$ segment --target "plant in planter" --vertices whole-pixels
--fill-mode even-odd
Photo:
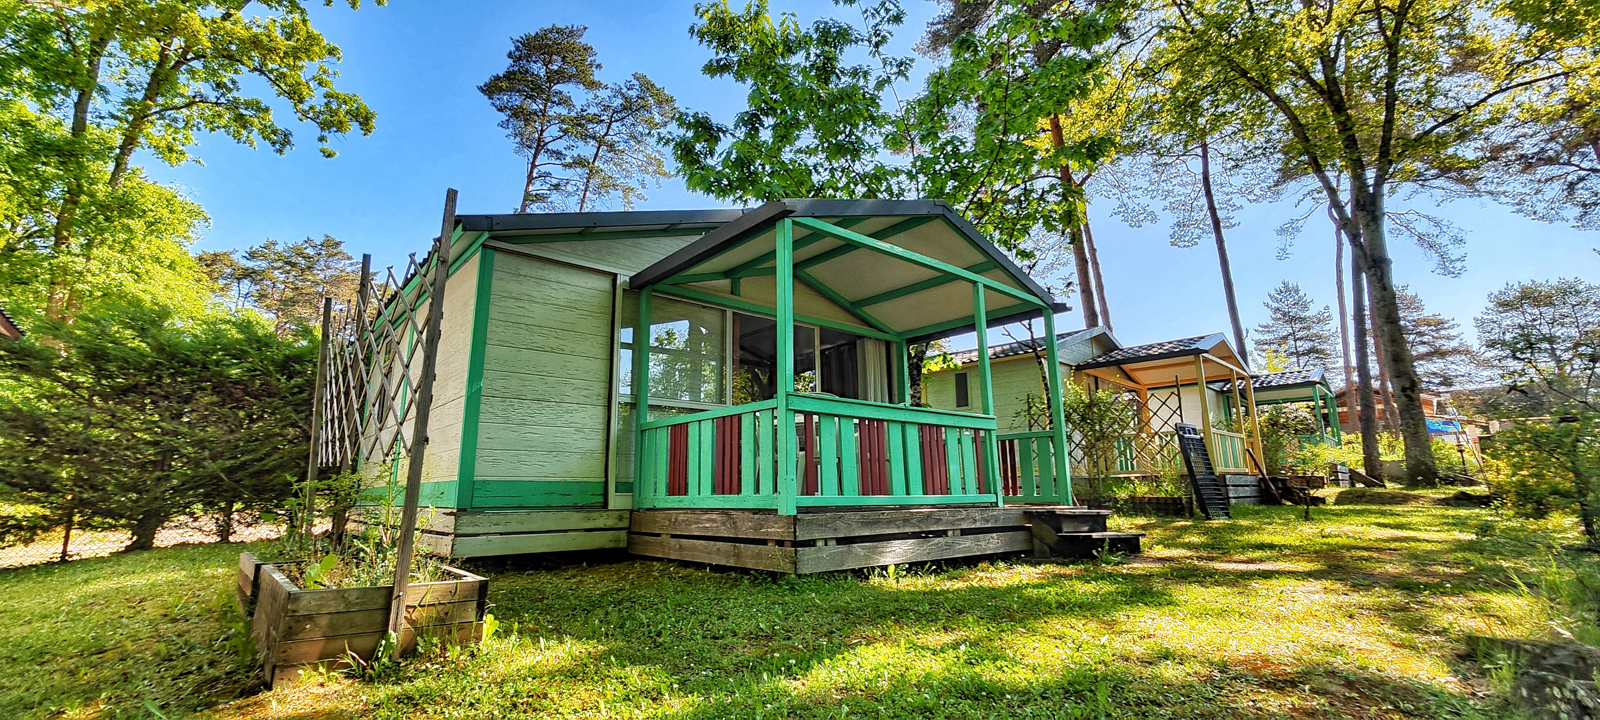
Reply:
[[[296,680],[306,667],[363,667],[398,643],[401,653],[413,652],[421,639],[432,638],[447,643],[471,643],[480,639],[487,606],[487,579],[440,563],[414,544],[409,583],[404,598],[404,630],[393,636],[388,629],[397,556],[397,523],[393,512],[376,512],[359,532],[339,536],[332,532],[320,536],[291,531],[263,560],[247,552],[241,555],[239,584],[242,605],[252,617],[251,626],[265,680],[271,685]],[[326,505],[333,512],[341,512],[337,503]]]

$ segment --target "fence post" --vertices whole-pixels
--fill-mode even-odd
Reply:
[[[320,440],[323,432],[325,390],[329,349],[331,337],[331,319],[332,297],[328,296],[323,298],[321,329],[315,379],[311,420],[309,457],[306,478],[306,487],[303,510],[304,516],[304,534],[308,539],[314,534],[315,518],[315,484],[318,479],[320,460]]]
[[[441,232],[434,253],[434,271],[416,402],[416,412],[398,542],[396,564],[389,616],[388,631],[394,634],[395,641],[392,651],[395,658],[400,656],[399,636],[405,624],[405,598],[411,570],[423,466],[428,439],[427,435],[444,308],[444,294],[450,266],[451,239],[456,222],[455,215],[457,191],[451,187],[446,194]]]

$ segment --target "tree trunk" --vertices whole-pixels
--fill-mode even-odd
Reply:
[[[1108,330],[1112,330],[1112,324],[1107,295],[1089,220],[1086,215],[1082,228],[1085,246],[1098,301],[1098,307],[1101,321]]]
[[[1200,145],[1201,151],[1201,180],[1212,230],[1216,244],[1225,299],[1230,319],[1238,356],[1248,370],[1249,350],[1245,343],[1245,337],[1237,303],[1230,262],[1219,212],[1215,201],[1209,161],[1209,144],[1203,140]]]
[[[1384,356],[1383,344],[1381,338],[1376,331],[1377,320],[1374,316],[1370,319],[1373,331],[1373,348],[1375,356],[1379,358],[1377,388],[1383,404],[1383,411],[1381,415],[1383,430],[1388,431],[1395,431],[1399,429],[1399,420],[1394,396],[1390,379],[1385,364],[1380,361]],[[1369,285],[1369,310],[1373,307]]]
[[[142,550],[148,550],[153,548],[156,534],[169,518],[155,510],[146,510],[136,520],[132,529],[133,537],[128,546],[124,548],[124,552]]]
[[[1097,305],[1096,290],[1092,281],[1092,274],[1082,233],[1082,226],[1074,226],[1068,231],[1073,252],[1076,276],[1078,280],[1080,303],[1086,328],[1100,327],[1101,323]]]
[[[78,88],[73,107],[73,119],[71,125],[71,156],[66,159],[67,182],[52,234],[52,255],[58,257],[70,250],[78,212],[86,195],[86,188],[82,179],[85,172],[80,155],[85,149],[83,145],[87,137],[88,118],[91,111],[101,69],[103,56],[112,39],[108,36],[91,38],[88,46],[91,53],[85,59],[86,72],[83,85]],[[65,317],[70,285],[69,280],[62,269],[64,262],[52,273],[51,286],[47,297],[46,316],[58,319]]]
[[[923,366],[926,361],[928,346],[924,344],[912,344],[907,346],[908,350],[907,372],[909,384],[909,406],[914,407],[923,407],[923,389],[922,378]]]
[[[1346,389],[1346,406],[1350,418],[1359,422],[1358,407],[1352,393],[1354,388],[1352,359],[1349,335],[1349,309],[1346,303],[1344,272],[1344,255],[1345,241],[1338,222],[1330,206],[1329,215],[1335,226],[1336,261],[1335,272],[1339,316],[1344,385]],[[1338,423],[1339,419],[1336,414],[1334,422]]]
[[[1373,313],[1383,346],[1381,359],[1393,383],[1400,423],[1400,432],[1405,448],[1406,484],[1414,486],[1437,486],[1438,476],[1422,404],[1420,379],[1416,371],[1414,359],[1405,336],[1385,238],[1382,188],[1363,189],[1364,193],[1354,194],[1356,215],[1360,222],[1363,241],[1361,248],[1353,248],[1356,254],[1365,254],[1362,260],[1374,301]]]
[[[1098,289],[1094,279],[1084,237],[1084,222],[1069,223],[1069,240],[1073,250],[1076,276],[1080,300],[1086,328],[1101,327],[1101,320],[1098,308],[1097,293]],[[1057,149],[1065,146],[1059,115],[1051,115],[1049,121],[1052,143]],[[1074,189],[1079,188],[1072,176],[1070,167],[1064,164],[1058,170],[1058,179],[1061,184]]]
[[[1353,304],[1351,312],[1355,350],[1356,386],[1351,389],[1354,395],[1347,393],[1347,405],[1359,408],[1358,420],[1363,452],[1363,472],[1370,477],[1380,480],[1384,479],[1378,441],[1377,415],[1372,390],[1371,366],[1369,362],[1366,297],[1364,272],[1358,253],[1352,251],[1351,264],[1351,292]]]
[[[224,503],[217,525],[218,541],[221,543],[228,543],[232,542],[232,534],[234,526],[233,518],[235,507],[235,503],[231,500]]]

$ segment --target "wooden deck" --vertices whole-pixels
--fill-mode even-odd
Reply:
[[[1028,513],[1040,510],[1037,506],[931,508],[902,508],[871,510],[818,508],[792,515],[756,510],[650,510],[633,512],[628,542],[629,552],[638,555],[791,574],[805,574],[900,564],[1010,554],[1034,553],[1036,549]],[[1059,507],[1055,512],[1099,514],[1103,526],[1104,511]]]

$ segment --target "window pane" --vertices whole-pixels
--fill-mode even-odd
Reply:
[[[651,302],[650,395],[652,401],[683,401],[713,404],[724,404],[726,339],[725,314],[722,310],[672,300],[657,296]],[[633,328],[638,316],[638,299],[636,293],[625,301],[619,351],[622,367],[619,376],[619,391],[627,396],[633,394],[632,376],[634,343]]]
[[[775,387],[773,379],[776,368],[776,321],[770,318],[734,313],[735,357],[732,404],[741,404],[771,399],[774,395]],[[797,325],[794,329],[795,390],[801,392],[815,392],[817,388],[817,328]]]

